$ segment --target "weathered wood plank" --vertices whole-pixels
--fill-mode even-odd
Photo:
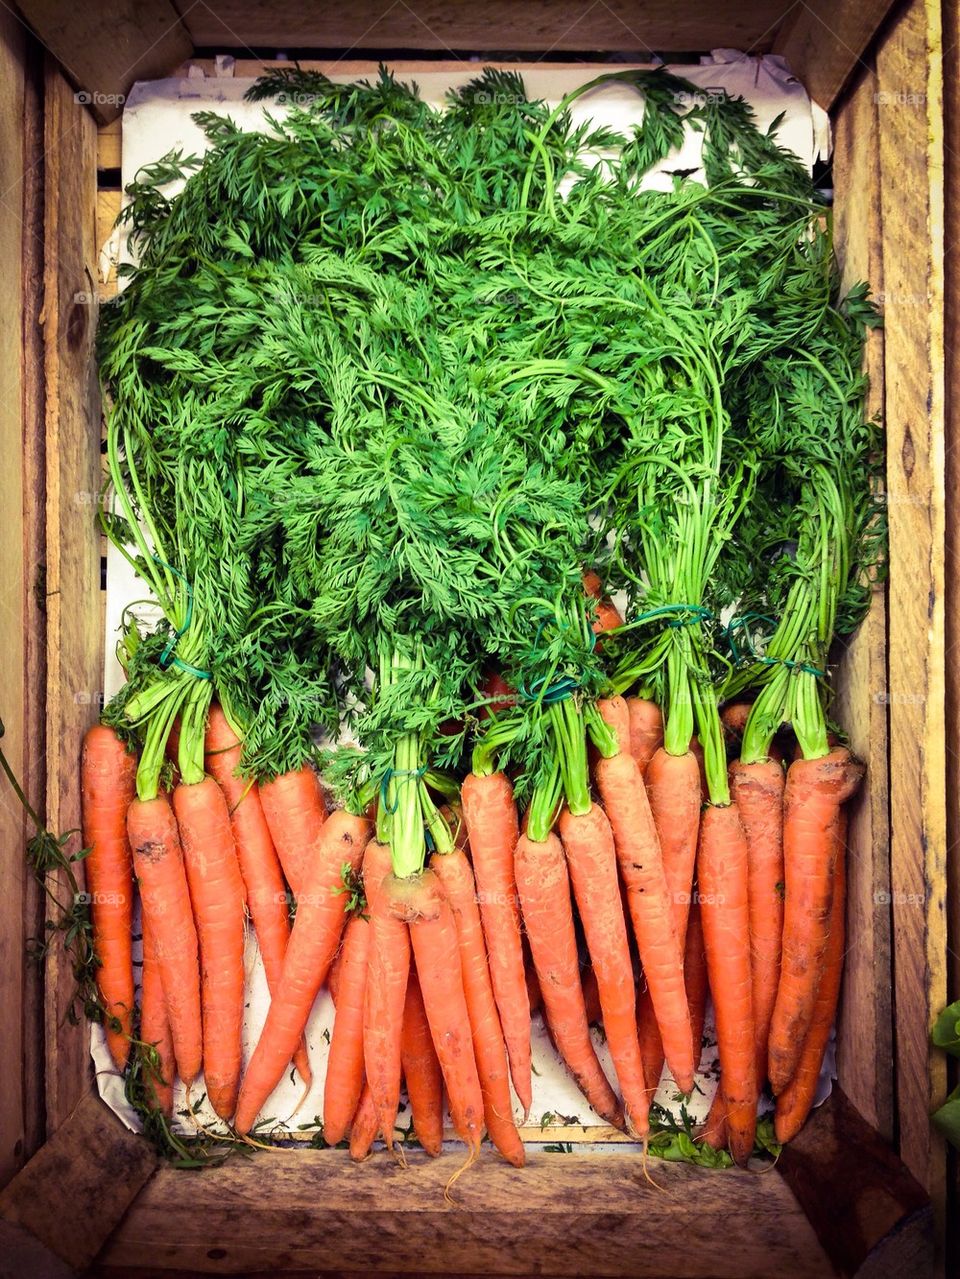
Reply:
[[[235,1161],[197,1177],[162,1168],[136,1199],[99,1258],[99,1265],[134,1268],[142,1264],[216,1274],[380,1270],[420,1274],[533,1274],[659,1277],[669,1274],[675,1279],[767,1279],[774,1274],[823,1279],[833,1271],[813,1231],[781,1177],[736,1171],[704,1176],[702,1170],[650,1161],[647,1181],[639,1155],[531,1154],[526,1169],[516,1171],[488,1152],[453,1187],[454,1206],[444,1201],[444,1188],[463,1161],[458,1153],[431,1160],[414,1152],[403,1169],[384,1153],[358,1167],[339,1151],[275,1151]]]
[[[793,71],[804,84],[811,97],[826,109],[832,107],[847,84],[868,68],[863,57],[896,0],[805,0],[802,4],[792,6],[773,43],[773,51],[785,57]]]
[[[24,422],[21,312],[26,303],[27,282],[24,277],[22,211],[26,156],[23,144],[27,43],[23,29],[11,13],[0,9],[0,192],[0,274],[5,285],[0,290],[0,369],[4,370],[0,403],[0,468],[5,535],[0,540],[0,648],[6,673],[3,696],[4,752],[17,777],[24,779],[30,755],[26,671],[27,595],[24,548],[27,533],[23,457]],[[24,1161],[24,1013],[26,1002],[24,963],[25,904],[29,879],[23,851],[29,832],[27,817],[4,777],[0,779],[0,1026],[0,1080],[0,1184],[8,1180]]]
[[[888,708],[886,662],[887,627],[884,588],[876,590],[868,616],[843,650],[836,677],[837,694],[832,713],[850,736],[852,748],[868,764],[867,784],[850,809],[847,917],[848,950],[845,959],[843,994],[838,1021],[838,1073],[841,1086],[865,1118],[891,1141],[894,1133],[893,1056],[889,826]],[[879,199],[879,151],[875,73],[865,73],[837,115],[834,132],[835,246],[842,267],[844,289],[867,279],[875,297],[883,299],[883,271]],[[876,329],[868,333],[865,362],[871,383],[865,412],[871,417],[883,411],[884,330]]]
[[[100,126],[97,135],[97,166],[99,170],[116,169],[121,168],[122,140],[122,122],[120,117]]]
[[[776,1167],[804,1210],[830,1258],[842,1274],[857,1275],[870,1255],[879,1255],[892,1235],[910,1229],[914,1254],[921,1263],[911,1273],[919,1278],[934,1273],[933,1211],[927,1194],[886,1142],[881,1139],[837,1087],[827,1101],[813,1111],[801,1133],[783,1149]]]
[[[99,1099],[91,1094],[84,1097],[66,1122],[0,1195],[0,1217],[24,1228],[56,1256],[78,1271],[89,1265],[138,1192],[155,1170],[158,1156],[144,1139],[130,1133]]]
[[[947,404],[946,439],[946,652],[950,658],[946,672],[947,715],[947,740],[954,743],[960,730],[960,588],[960,388],[960,343],[948,339],[944,346]],[[945,152],[945,334],[960,334],[960,154],[954,140],[960,137],[960,4],[944,4],[944,108]],[[947,751],[948,824],[947,903],[948,950],[948,1000],[960,999],[960,867],[956,858],[960,839],[960,757],[955,750]],[[960,1152],[948,1151],[946,1273],[960,1273]],[[960,1063],[949,1063],[948,1088],[956,1085],[960,1076]]]
[[[667,0],[605,0],[603,4],[585,5],[578,0],[530,0],[520,5],[511,0],[490,0],[480,7],[440,0],[421,0],[414,6],[383,0],[356,0],[347,6],[323,0],[220,0],[213,6],[202,4],[184,8],[184,21],[198,49],[417,49],[421,50],[549,52],[555,50],[701,51],[720,46],[768,50],[785,9],[779,0],[757,0],[748,6],[733,0],[717,0],[710,6],[671,3]]]
[[[191,53],[192,45],[171,0],[100,0],[94,5],[78,5],[56,0],[21,0],[20,11],[46,49],[58,60],[73,84],[78,100],[88,106],[97,120],[104,122],[119,117],[126,93],[135,80],[156,78]]]
[[[931,1021],[946,1001],[946,878],[944,552],[945,493],[943,271],[944,237],[941,7],[938,0],[913,0],[884,38],[876,54],[885,312],[885,386],[890,573],[889,714],[890,737],[891,877],[895,982],[897,1097],[900,1151],[906,1163],[942,1209],[945,1161],[943,1143],[929,1123],[929,1113],[944,1097],[946,1077],[943,1057],[930,1052],[928,1037]]]
[[[96,318],[96,132],[92,116],[74,101],[73,90],[52,60],[47,58],[45,100],[45,231],[46,253],[43,308],[46,394],[46,527],[45,590],[47,621],[47,820],[52,830],[63,832],[80,827],[78,771],[82,733],[97,716],[103,652],[99,581],[99,540],[94,517],[100,482],[100,412],[93,353]],[[70,1024],[66,1016],[76,986],[70,964],[58,945],[51,950],[46,969],[46,1095],[48,1136],[67,1118],[90,1085],[91,1065],[87,1048],[88,1026]],[[62,897],[65,887],[56,877],[50,886]]]

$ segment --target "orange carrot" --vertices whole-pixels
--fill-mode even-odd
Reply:
[[[368,920],[356,914],[348,921],[340,954],[341,961],[337,986],[335,1018],[327,1062],[323,1106],[323,1139],[330,1145],[337,1145],[345,1137],[358,1105],[364,1079],[363,1031],[364,999],[371,929]]]
[[[639,1042],[646,1086],[652,1100],[659,1086],[665,1060],[662,1042],[649,989],[641,971],[641,981],[638,989],[636,1009]]]
[[[416,972],[411,967],[403,1016],[401,1051],[403,1074],[412,1112],[414,1133],[426,1153],[435,1158],[441,1153],[443,1137],[443,1077],[430,1029]]]
[[[753,704],[749,701],[735,701],[725,705],[721,712],[721,719],[725,733],[728,739],[741,739]]]
[[[570,877],[561,842],[552,831],[544,842],[535,841],[523,834],[517,844],[515,866],[523,917],[548,1026],[557,1049],[591,1107],[603,1120],[620,1129],[624,1125],[623,1110],[600,1065],[590,1034],[580,970],[570,891]]]
[[[474,1052],[482,1090],[487,1131],[498,1150],[513,1166],[522,1167],[525,1161],[524,1148],[513,1119],[507,1056],[490,976],[473,874],[465,854],[460,848],[446,854],[435,853],[431,859],[431,868],[437,875],[454,917],[461,960],[463,985],[471,1027]]]
[[[228,1120],[233,1114],[239,1090],[242,1059],[242,1029],[244,998],[244,892],[226,802],[214,779],[206,776],[200,783],[176,786],[173,799],[200,948],[204,1080],[211,1105],[219,1116]]]
[[[199,948],[176,819],[167,796],[163,793],[145,802],[135,797],[127,810],[127,830],[141,897],[143,914],[152,933],[179,1076],[189,1087],[199,1075],[202,1063],[202,1035]]]
[[[308,870],[307,864],[321,828],[327,817],[327,810],[318,776],[309,763],[259,785],[259,796],[272,840],[291,891],[297,896]]]
[[[508,1056],[513,1084],[526,1116],[532,1101],[530,1046],[530,1011],[524,972],[518,901],[513,862],[519,831],[512,786],[502,771],[486,776],[471,773],[464,781],[461,792],[463,811],[469,839],[493,987]]]
[[[270,994],[278,989],[290,928],[283,875],[264,815],[256,783],[238,775],[242,747],[219,705],[213,704],[209,710],[205,740],[205,768],[221,788],[226,800],[248,906],[255,931]],[[293,1061],[308,1088],[313,1076],[305,1042],[301,1042]]]
[[[696,755],[692,750],[682,755],[671,755],[661,747],[651,759],[644,778],[651,812],[658,836],[664,870],[671,898],[676,929],[682,947],[685,939],[693,882],[701,808],[701,778]]]
[[[619,612],[608,596],[604,594],[601,580],[596,572],[589,570],[583,573],[583,585],[585,593],[594,601],[595,615],[592,622],[592,628],[595,634],[599,634],[616,629],[623,624],[623,620]]]
[[[345,862],[356,872],[371,831],[370,822],[340,809],[321,827],[307,863],[308,870],[299,895],[295,921],[285,955],[279,992],[272,998],[265,1023],[242,1083],[234,1126],[242,1135],[249,1131],[260,1110],[282,1076],[301,1039],[317,993],[325,979],[345,925],[347,897],[342,890],[342,869]]]
[[[595,772],[598,787],[614,834],[616,854],[627,891],[628,904],[646,981],[671,1074],[683,1093],[692,1091],[695,1065],[690,1020],[683,980],[683,942],[676,922],[680,909],[671,899],[655,825],[640,770],[632,755],[621,753],[598,761]],[[685,933],[686,907],[682,915]]]
[[[567,808],[560,815],[559,829],[590,958],[597,979],[605,1032],[623,1095],[628,1131],[643,1138],[649,1130],[649,1099],[646,1094],[637,1033],[633,971],[619,887],[613,831],[604,811],[595,803],[585,814],[572,814]]]
[[[737,760],[730,767],[730,793],[738,808],[747,840],[749,864],[748,878],[752,980],[752,1000],[756,1041],[758,1081],[762,1082],[767,1077],[767,1049],[770,1026],[779,983],[784,901],[783,823],[784,769],[773,760],[745,763]]]
[[[709,987],[700,903],[695,900],[691,907],[688,924],[684,960],[684,972],[694,1049],[694,1056],[698,1067],[701,1059],[706,1006]]]
[[[637,697],[627,698],[627,706],[630,724],[630,751],[644,775],[653,756],[663,743],[663,718],[660,708],[652,701]]]
[[[474,1052],[472,1031],[463,982],[462,968],[455,920],[437,875],[430,869],[402,880],[391,876],[384,884],[384,892],[394,916],[408,925],[418,978],[435,1048],[440,1062],[454,1126],[472,1153],[478,1153],[483,1129],[484,1101]]]
[[[810,1029],[827,948],[838,846],[837,826],[840,807],[855,791],[863,775],[863,767],[845,747],[836,747],[820,758],[794,761],[788,770],[784,795],[783,841],[785,893],[783,936],[780,980],[770,1028],[768,1073],[775,1095],[784,1089],[797,1069],[804,1041]]]
[[[126,825],[127,810],[136,793],[137,761],[113,730],[98,723],[85,734],[81,763],[82,831],[84,846],[90,850],[83,862],[87,890],[92,906],[93,943],[98,963],[97,984],[104,1011],[106,1041],[115,1066],[122,1071],[128,1060],[133,1026],[134,992],[131,931],[133,892],[132,864]]]
[[[698,856],[700,903],[710,985],[714,1003],[723,1092],[730,1151],[736,1163],[745,1164],[753,1148],[759,1087],[757,1078],[752,1006],[752,986],[749,934],[748,863],[747,843],[736,805],[719,806],[708,803],[701,823]]]
[[[148,1105],[170,1120],[173,1112],[173,1084],[176,1071],[176,1063],[170,1026],[168,1020],[154,938],[145,916],[142,921],[143,960],[141,986],[140,1038],[143,1044],[153,1046],[156,1061],[145,1061],[143,1069]]]
[[[822,977],[817,991],[813,1018],[805,1040],[795,1074],[776,1098],[775,1129],[777,1140],[783,1143],[790,1141],[802,1128],[815,1099],[821,1068],[835,1018],[840,992],[845,944],[846,865],[846,837],[847,813],[841,809],[837,823],[837,852],[828,940]]]
[[[379,1129],[388,1147],[392,1150],[400,1095],[402,1059],[402,1032],[410,966],[410,939],[406,926],[392,914],[384,890],[384,881],[391,872],[390,847],[373,839],[368,845],[364,860],[364,886],[371,926],[371,935],[364,1005],[363,1038],[365,1071],[377,1111]]]
[[[581,972],[581,983],[583,992],[585,1011],[589,1025],[599,1025],[602,1021],[602,1010],[599,998],[599,991],[595,972],[591,966],[587,965]]]
[[[727,1146],[729,1138],[727,1123],[727,1106],[724,1098],[721,1080],[714,1095],[706,1120],[699,1134],[699,1139],[717,1150],[722,1150]]]
[[[354,1161],[361,1162],[369,1155],[378,1131],[377,1111],[369,1085],[364,1083],[359,1104],[351,1124],[349,1146],[350,1156]]]
[[[597,708],[602,718],[615,733],[621,752],[631,754],[631,727],[629,710],[626,700],[622,697],[616,696],[598,700]]]

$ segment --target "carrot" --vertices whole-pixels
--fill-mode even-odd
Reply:
[[[543,997],[536,968],[531,957],[525,960],[525,976],[531,1013],[539,1011],[543,1006]]]
[[[327,810],[318,776],[309,764],[278,776],[271,781],[260,783],[259,795],[269,832],[291,891],[297,896],[307,873],[307,862],[320,830],[327,817]]]
[[[600,1002],[596,975],[591,965],[587,965],[581,972],[581,982],[588,1025],[599,1025],[602,1021],[602,1010]]]
[[[132,800],[127,812],[127,829],[145,919],[152,934],[179,1076],[189,1087],[199,1075],[202,1063],[202,1036],[199,947],[176,820],[168,798],[162,793],[151,800]]]
[[[561,842],[552,831],[542,843],[523,834],[517,844],[515,866],[523,917],[548,1026],[558,1051],[593,1110],[610,1125],[623,1128],[623,1110],[601,1067],[590,1034],[580,971],[570,892],[570,877]]]
[[[431,859],[431,868],[437,876],[454,916],[461,962],[463,986],[471,1027],[474,1052],[482,1089],[486,1126],[492,1142],[511,1164],[520,1168],[525,1162],[524,1148],[513,1119],[507,1056],[488,965],[473,873],[462,849],[455,848],[451,853],[435,853]]]
[[[295,921],[285,955],[279,992],[272,998],[265,1023],[242,1083],[234,1125],[240,1134],[248,1132],[260,1110],[282,1076],[301,1039],[317,993],[325,979],[345,923],[347,898],[342,889],[342,869],[345,862],[357,870],[371,830],[369,821],[343,810],[336,811],[317,833],[316,842],[308,861],[308,870],[299,895]]]
[[[585,592],[594,602],[595,616],[592,621],[593,632],[598,635],[611,630],[615,630],[623,624],[623,620],[619,612],[608,596],[604,594],[601,580],[596,572],[589,570],[583,573],[583,584]]]
[[[200,783],[176,786],[173,797],[200,949],[204,1080],[212,1107],[225,1120],[233,1116],[239,1090],[242,1059],[241,1043],[244,1000],[244,892],[226,802],[216,782],[208,776]]]
[[[85,734],[81,762],[82,832],[84,846],[90,850],[83,862],[88,894],[92,905],[93,944],[98,962],[97,984],[104,1011],[104,1030],[111,1057],[118,1070],[123,1070],[129,1057],[135,1002],[131,935],[133,892],[132,862],[126,827],[126,812],[136,793],[137,761],[113,730],[98,723]]]
[[[664,873],[671,899],[674,921],[681,947],[685,940],[695,867],[701,804],[701,777],[696,756],[691,750],[682,755],[672,755],[660,747],[650,760],[644,778],[650,809],[658,838]]]
[[[752,1005],[752,985],[749,936],[748,861],[747,843],[736,805],[720,806],[708,803],[701,823],[698,856],[701,913],[711,991],[713,995],[730,1152],[737,1163],[744,1165],[753,1149],[759,1088],[757,1077]]]
[[[622,697],[616,696],[598,700],[597,708],[602,718],[615,732],[621,752],[631,754],[631,729],[629,709],[626,700]]]
[[[721,1079],[714,1095],[706,1120],[699,1134],[699,1138],[714,1149],[721,1150],[727,1146],[729,1140],[727,1122],[727,1107],[724,1097]]]
[[[513,863],[519,832],[517,814],[511,783],[501,771],[485,776],[472,773],[466,777],[461,792],[464,817],[469,838],[491,977],[515,1089],[526,1117],[532,1101],[530,1045],[530,1011],[524,972],[519,910]]]
[[[824,969],[838,850],[837,826],[840,807],[855,791],[863,775],[863,767],[845,747],[835,747],[821,758],[795,760],[788,769],[784,794],[783,842],[785,893],[781,973],[770,1029],[768,1068],[770,1082],[775,1095],[784,1089],[797,1069],[804,1041],[812,1023],[818,986]]]
[[[701,1059],[707,997],[709,988],[701,911],[699,901],[694,901],[691,907],[688,924],[684,960],[684,974],[691,1024],[695,1060],[698,1068]]]
[[[822,977],[817,991],[813,1018],[804,1042],[796,1071],[787,1085],[777,1096],[774,1122],[777,1141],[784,1143],[790,1141],[802,1128],[814,1101],[825,1051],[830,1038],[839,1000],[845,948],[846,861],[847,813],[841,809],[836,826],[837,851],[828,940]]]
[[[643,969],[671,1073],[682,1093],[691,1092],[695,1065],[689,1013],[683,982],[683,943],[676,920],[681,908],[672,901],[653,817],[638,765],[631,755],[622,753],[599,760],[594,774],[613,833],[617,856],[626,888],[629,908]],[[684,908],[683,923],[685,932],[686,912]]]
[[[721,712],[721,721],[727,738],[739,740],[743,737],[745,726],[753,705],[751,701],[737,701],[725,704]]]
[[[263,811],[256,783],[238,775],[242,747],[219,705],[213,704],[209,710],[205,739],[205,768],[220,787],[226,800],[242,878],[270,993],[278,989],[290,928],[283,875]],[[313,1078],[305,1042],[301,1042],[293,1059],[295,1066],[308,1088]]]
[[[630,752],[637,761],[641,774],[645,774],[650,761],[655,753],[663,745],[663,719],[661,709],[652,701],[637,697],[627,698],[627,706],[630,724]]]
[[[410,966],[410,940],[406,926],[391,913],[383,885],[391,870],[390,846],[371,840],[364,856],[364,885],[371,925],[371,936],[364,1004],[363,1039],[365,1072],[376,1106],[379,1129],[391,1150],[400,1096],[402,1060],[402,1032]]]
[[[362,1162],[369,1154],[378,1131],[377,1110],[369,1084],[364,1083],[359,1104],[351,1124],[349,1147],[351,1160]]]
[[[406,995],[403,1018],[401,1046],[401,1059],[406,1088],[412,1111],[414,1132],[425,1152],[434,1158],[441,1153],[443,1137],[443,1076],[433,1041],[416,972],[411,967]]]
[[[731,795],[738,808],[747,840],[753,1011],[756,1042],[758,1080],[762,1083],[767,1074],[767,1046],[771,1021],[778,990],[784,903],[783,820],[784,771],[780,763],[769,760],[746,763],[735,761],[730,768]]]
[[[141,985],[140,1040],[154,1049],[155,1059],[144,1063],[144,1079],[148,1089],[148,1105],[170,1120],[173,1110],[173,1085],[176,1067],[172,1036],[167,1015],[155,942],[149,923],[144,916],[142,924],[143,959]]]
[[[560,834],[592,964],[596,974],[605,1032],[623,1095],[628,1130],[643,1138],[649,1130],[649,1101],[645,1089],[637,1032],[633,973],[626,927],[620,896],[613,831],[604,811],[594,803],[585,814],[573,814],[566,808],[561,814],[559,824]]]
[[[484,1101],[473,1045],[473,1037],[463,982],[462,967],[455,919],[439,879],[431,869],[403,879],[392,876],[385,882],[383,890],[393,916],[408,925],[418,978],[435,1048],[440,1062],[454,1126],[473,1154],[478,1153],[483,1129]]]
[[[341,961],[335,999],[336,1009],[325,1078],[323,1108],[323,1139],[330,1145],[338,1144],[345,1137],[358,1105],[364,1079],[363,1029],[364,999],[371,929],[368,920],[356,914],[348,921],[340,954]]]
[[[636,1011],[638,1028],[638,1037],[646,1087],[652,1100],[659,1086],[665,1060],[662,1041],[649,989],[641,975],[641,982],[637,995]]]

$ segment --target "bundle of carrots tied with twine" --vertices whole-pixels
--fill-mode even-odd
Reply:
[[[862,286],[841,298],[827,220],[807,173],[736,100],[703,100],[667,73],[617,73],[585,86],[554,109],[526,99],[520,77],[488,70],[435,111],[383,70],[376,84],[344,85],[294,70],[259,81],[252,96],[297,103],[258,134],[211,114],[198,117],[210,144],[203,158],[174,155],[138,176],[125,215],[139,261],[100,324],[100,364],[108,406],[109,534],[164,611],[152,632],[128,619],[117,649],[128,681],[85,740],[82,768],[84,835],[103,1016],[115,1066],[149,1080],[147,1109],[170,1119],[174,1078],[199,1086],[234,1135],[251,1134],[290,1063],[310,1086],[305,1026],[325,983],[337,1005],[323,1091],[323,1139],[364,1158],[378,1135],[392,1147],[404,1079],[419,1143],[432,1155],[442,1148],[444,1102],[472,1161],[485,1131],[505,1160],[523,1165],[522,1123],[532,1105],[531,1017],[539,1005],[557,1052],[597,1117],[657,1149],[654,1096],[665,1065],[680,1094],[695,1090],[708,997],[715,1015],[721,1081],[703,1133],[685,1133],[679,1156],[719,1164],[750,1157],[765,1083],[773,1091],[777,1140],[792,1138],[810,1110],[837,1003],[843,951],[846,808],[864,771],[828,720],[830,647],[861,620],[882,553],[875,425],[863,421],[862,337],[876,318]],[[572,124],[572,100],[613,80],[644,96],[644,120],[628,136]],[[250,917],[271,991],[268,1014],[249,1062],[242,1062],[245,928]],[[649,182],[690,128],[703,135],[703,172]],[[143,973],[138,1007],[131,960],[134,883],[143,909]],[[599,1018],[616,1077],[604,1073],[589,1022]]]

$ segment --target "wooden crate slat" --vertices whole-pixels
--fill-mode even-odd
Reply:
[[[938,1203],[943,1201],[945,1160],[943,1142],[929,1124],[929,1113],[944,1097],[946,1077],[943,1056],[931,1054],[928,1035],[934,1017],[946,1001],[946,876],[944,575],[945,423],[943,344],[943,254],[944,250],[941,13],[939,0],[913,0],[877,51],[877,95],[880,141],[882,228],[885,314],[885,388],[890,575],[889,712],[890,735],[891,883],[894,953],[897,1087],[900,1151],[906,1163]]]
[[[894,1135],[892,996],[886,647],[887,643],[886,592],[882,587],[875,592],[868,616],[844,648],[836,676],[837,695],[831,712],[849,735],[853,750],[868,763],[865,788],[850,807],[847,920],[848,948],[844,963],[843,993],[839,1019],[838,1073],[842,1087],[860,1111],[889,1141]],[[866,279],[875,297],[883,297],[883,267],[879,200],[876,196],[880,178],[875,72],[866,72],[837,115],[834,134],[835,242],[845,290]],[[870,417],[883,411],[884,331],[876,328],[867,335],[865,366],[871,383],[865,413]]]
[[[80,92],[96,119],[102,122],[119,117],[125,96],[134,80],[162,76],[168,69],[191,53],[191,41],[171,0],[100,0],[94,5],[64,4],[57,0],[21,0],[20,11],[45,48],[58,60],[76,91]]]
[[[184,9],[184,22],[198,49],[332,49],[499,50],[544,52],[569,50],[702,51],[719,46],[745,48],[757,52],[769,49],[785,8],[779,0],[759,0],[748,6],[732,0],[717,0],[709,6],[665,0],[604,0],[603,4],[585,5],[578,0],[491,0],[480,6],[446,0],[419,0],[415,6],[383,0],[359,0],[347,5],[324,0],[219,0],[215,6],[200,4]]]
[[[89,1093],[83,1097],[70,1117],[0,1195],[0,1217],[27,1230],[52,1253],[78,1271],[89,1265],[155,1168],[158,1157],[145,1140],[130,1133],[98,1098]]]
[[[776,1167],[800,1203],[839,1273],[859,1276],[868,1258],[872,1258],[875,1276],[931,1273],[934,1261],[933,1209],[923,1188],[838,1088],[827,1102],[813,1111],[801,1133],[781,1151]],[[891,1247],[885,1269],[879,1269],[880,1257]],[[906,1256],[913,1262],[909,1270],[890,1267],[899,1267]]]
[[[433,1159],[411,1152],[405,1169],[384,1152],[357,1166],[341,1151],[277,1151],[229,1162],[214,1172],[196,1177],[161,1168],[135,1201],[100,1257],[100,1265],[133,1267],[141,1263],[221,1274],[291,1270],[393,1270],[419,1274],[455,1273],[467,1266],[476,1273],[629,1276],[645,1279],[670,1273],[676,1279],[769,1279],[770,1274],[788,1274],[794,1279],[822,1279],[832,1271],[811,1227],[781,1177],[732,1170],[713,1177],[684,1166],[648,1161],[649,1183],[639,1155],[530,1154],[527,1168],[517,1171],[487,1150],[451,1189],[456,1205],[444,1201],[444,1188],[464,1161],[460,1153]],[[704,1230],[706,1220],[723,1226]]]
[[[863,59],[866,50],[893,6],[896,0],[805,0],[792,8],[773,44],[774,52],[784,56],[813,99],[827,109],[832,107],[849,81],[868,68]]]
[[[96,130],[90,113],[74,101],[74,91],[51,58],[47,60],[45,93],[46,243],[43,317],[45,353],[46,417],[47,815],[51,830],[63,832],[80,828],[79,757],[82,734],[97,717],[102,686],[103,637],[100,609],[100,553],[94,513],[101,480],[99,399],[93,355],[96,320]],[[58,944],[51,949],[46,966],[46,1096],[48,1135],[67,1118],[91,1085],[87,1025],[72,1025],[66,1017],[76,988],[71,965]],[[51,888],[62,897],[66,889],[59,877],[53,877]],[[72,850],[80,848],[79,836],[74,837]]]
[[[0,366],[4,371],[0,401],[0,506],[4,514],[4,536],[0,538],[0,647],[5,673],[3,698],[4,752],[19,779],[25,776],[29,753],[26,679],[28,605],[23,563],[24,521],[23,410],[20,314],[24,305],[22,196],[26,159],[23,142],[24,107],[26,103],[26,42],[23,31],[13,14],[0,9],[0,186],[6,198],[0,201],[0,271],[5,285],[0,291]],[[26,973],[23,966],[24,914],[29,875],[22,851],[30,832],[27,817],[4,778],[0,801],[0,845],[6,852],[0,863],[0,955],[4,976],[0,984],[0,1080],[0,1184],[8,1180],[24,1161],[24,1015],[27,1005]]]

